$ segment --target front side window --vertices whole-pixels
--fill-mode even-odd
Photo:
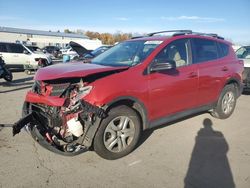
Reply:
[[[236,51],[236,54],[239,59],[240,58],[247,59],[245,58],[250,59],[250,47],[242,47],[240,48]]]
[[[195,52],[192,54],[194,55],[193,59],[194,63],[198,63],[208,61],[214,60],[218,58],[217,47],[216,42],[212,40],[204,39],[200,39],[197,38],[193,39],[193,50],[191,51]]]
[[[136,40],[134,41],[129,41],[123,42],[115,46],[94,58],[92,61],[93,64],[97,64],[109,66],[133,66],[138,64],[144,61],[158,45],[159,45],[164,41],[152,41],[140,40]]]
[[[155,63],[164,63],[173,61],[176,63],[176,67],[180,67],[183,66],[188,65],[188,39],[181,39],[170,43],[158,54],[157,55],[154,60]]]

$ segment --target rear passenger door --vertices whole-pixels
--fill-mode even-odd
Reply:
[[[193,62],[198,65],[199,76],[198,99],[198,104],[203,105],[210,104],[216,101],[220,92],[222,85],[225,81],[225,76],[229,69],[227,61],[223,58],[220,52],[221,50],[219,46],[215,40],[206,39],[202,38],[192,38],[192,42]]]

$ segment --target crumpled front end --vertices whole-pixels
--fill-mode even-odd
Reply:
[[[17,134],[24,127],[29,130],[33,138],[40,144],[47,149],[56,153],[67,155],[75,155],[87,151],[91,145],[96,131],[102,118],[105,118],[105,111],[100,107],[98,107],[84,100],[84,98],[93,89],[89,82],[84,82],[82,78],[73,78],[71,79],[63,79],[44,81],[35,81],[31,91],[27,92],[23,110],[23,118],[13,125],[13,135]]]

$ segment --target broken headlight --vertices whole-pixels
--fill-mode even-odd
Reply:
[[[77,101],[81,99],[87,95],[89,94],[93,87],[94,86],[85,86],[80,88],[79,89],[78,94],[76,96],[75,101]]]

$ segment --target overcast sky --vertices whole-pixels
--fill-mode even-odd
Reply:
[[[141,1],[137,0],[101,0],[103,1],[92,0],[84,1],[76,0],[72,1],[68,0],[60,0],[56,1],[50,0],[0,0],[0,26],[45,30],[49,30],[54,31],[67,29],[74,30],[78,29],[102,32],[110,32],[114,33],[118,31],[124,32],[145,33],[162,30],[177,29],[189,29],[202,32],[208,32],[217,33],[238,43],[246,44],[250,44],[250,0],[210,0],[206,1],[198,0],[153,0],[155,1],[145,0]]]

